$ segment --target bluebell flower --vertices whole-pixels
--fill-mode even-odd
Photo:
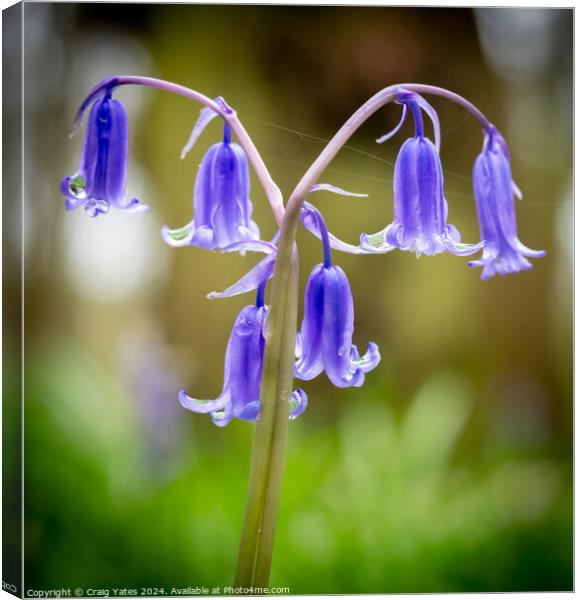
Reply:
[[[533,267],[526,257],[538,258],[545,256],[545,251],[532,250],[520,242],[517,235],[517,227],[515,211],[514,192],[521,197],[521,194],[512,179],[509,151],[501,134],[493,126],[487,133],[483,149],[475,161],[473,172],[473,185],[481,236],[485,243],[481,259],[469,263],[471,267],[483,266],[481,278],[485,280],[496,274],[504,275],[508,273],[515,273],[521,270],[528,270]]]
[[[445,251],[458,255],[465,255],[473,253],[482,248],[482,244],[469,245],[460,243],[460,234],[454,226],[447,223],[448,208],[443,189],[443,173],[438,149],[439,141],[439,126],[436,114],[423,98],[415,94],[403,93],[397,101],[409,107],[415,122],[415,137],[409,139],[404,142],[396,159],[394,175],[394,221],[380,232],[371,235],[361,234],[361,248],[373,252],[387,252],[396,248],[421,254],[434,255]],[[435,124],[435,144],[424,135],[422,110],[426,111]],[[389,138],[390,134],[377,141],[381,142]],[[395,130],[396,132],[402,125],[402,121]]]
[[[253,207],[249,197],[250,181],[247,157],[239,145],[231,142],[229,125],[225,122],[223,141],[210,147],[202,161],[195,182],[193,202],[194,212],[193,220],[182,228],[170,229],[166,226],[162,228],[162,236],[165,242],[172,246],[194,245],[209,250],[229,250],[229,246],[238,243],[259,240],[259,230],[257,224],[251,218]]]
[[[60,185],[61,192],[66,196],[65,205],[66,210],[74,210],[83,204],[87,213],[92,217],[108,212],[111,207],[134,212],[142,212],[149,209],[136,198],[127,201],[125,191],[127,176],[128,137],[126,112],[121,100],[111,98],[111,90],[107,89],[104,95],[94,101],[89,116],[79,165],[76,173],[63,179]]]
[[[295,371],[295,376],[304,380],[314,379],[324,370],[332,383],[338,387],[361,386],[364,382],[365,374],[376,367],[380,361],[380,354],[376,344],[369,342],[366,354],[361,357],[356,346],[351,343],[354,330],[354,308],[352,295],[347,277],[341,267],[332,265],[330,245],[327,229],[320,213],[310,205],[310,214],[316,214],[319,220],[318,228],[322,235],[324,254],[324,263],[315,266],[310,275],[306,288],[304,304],[304,316],[300,331],[297,335]]]
[[[264,336],[264,327],[269,308],[264,304],[264,285],[259,286],[255,305],[244,306],[235,321],[227,347],[224,372],[224,386],[221,394],[215,400],[201,400],[190,397],[184,390],[179,393],[179,400],[185,408],[198,413],[210,413],[214,423],[221,427],[226,425],[234,418],[250,421],[256,421],[260,412],[260,388],[265,341]],[[297,388],[289,399],[291,408],[290,419],[298,417],[307,407],[307,396],[303,390]]]

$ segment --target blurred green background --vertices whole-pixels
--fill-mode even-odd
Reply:
[[[158,232],[163,223],[177,228],[190,220],[193,180],[203,153],[220,135],[219,123],[212,123],[185,161],[178,158],[200,108],[183,99],[140,87],[118,91],[130,114],[130,161],[128,190],[153,208],[147,216],[112,214],[92,221],[81,210],[66,214],[57,187],[62,176],[74,173],[83,136],[67,139],[75,109],[93,83],[110,74],[147,74],[191,86],[212,97],[222,95],[235,108],[286,196],[347,116],[379,88],[410,80],[448,87],[476,103],[504,133],[511,150],[514,176],[525,197],[517,206],[521,241],[548,253],[531,271],[483,283],[462,257],[421,257],[402,252],[370,257],[334,256],[350,277],[355,304],[355,343],[377,342],[384,358],[362,389],[335,389],[324,376],[304,386],[311,400],[307,412],[292,424],[271,583],[296,593],[355,593],[568,590],[572,588],[572,10],[382,8],[29,3],[25,5],[25,534],[26,588],[226,586],[232,582],[245,499],[253,425],[240,421],[218,430],[207,417],[182,410],[176,400],[179,388],[209,399],[221,391],[225,345],[238,310],[252,299],[206,300],[208,291],[223,289],[255,263],[256,257],[213,254],[194,248],[166,248]],[[355,242],[361,231],[376,232],[392,220],[392,164],[409,128],[382,147],[373,142],[397,123],[401,107],[386,107],[349,141],[322,180],[370,197],[354,200],[321,193],[313,198],[337,236]],[[470,179],[482,132],[457,106],[432,98],[443,125],[442,155],[450,220],[470,243],[479,239]],[[300,231],[301,283],[321,257],[320,242]],[[253,179],[254,215],[267,239],[275,230],[263,193]]]

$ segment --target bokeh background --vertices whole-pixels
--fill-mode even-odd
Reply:
[[[384,86],[411,80],[448,87],[476,103],[503,132],[511,148],[513,173],[525,197],[517,206],[521,241],[548,252],[531,271],[483,283],[462,257],[415,257],[407,252],[368,257],[334,256],[350,277],[356,312],[355,343],[377,342],[384,358],[362,389],[335,389],[324,376],[304,386],[311,400],[306,414],[292,423],[271,585],[289,587],[292,593],[354,593],[567,590],[572,589],[572,10],[75,4],[28,3],[24,6],[25,30],[25,537],[26,589],[75,588],[226,586],[232,583],[246,491],[253,426],[240,421],[218,430],[207,417],[181,410],[176,397],[182,387],[199,397],[215,397],[221,391],[224,351],[235,315],[252,298],[207,301],[206,293],[224,288],[254,264],[256,257],[213,254],[194,248],[170,249],[158,235],[162,224],[178,227],[190,220],[193,182],[202,155],[221,133],[213,122],[185,161],[178,158],[200,109],[184,99],[144,88],[120,89],[130,121],[129,192],[153,207],[146,217],[113,213],[93,221],[82,212],[64,213],[59,180],[75,170],[83,136],[67,139],[75,109],[93,83],[110,74],[147,74],[191,86],[213,97],[221,94],[236,109],[286,196],[332,134],[364,100]],[[396,124],[401,107],[386,107],[351,139],[326,173],[323,180],[370,197],[354,200],[321,193],[313,198],[336,234],[348,240],[383,228],[392,218],[392,162],[411,125],[384,146],[373,141]],[[450,217],[468,242],[479,239],[470,178],[483,139],[477,124],[458,107],[433,97],[443,128],[442,155]],[[302,286],[321,253],[319,242],[300,231]],[[256,218],[266,239],[275,229],[264,195],[254,179],[252,190]]]

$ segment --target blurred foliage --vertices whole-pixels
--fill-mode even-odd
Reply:
[[[306,383],[310,408],[292,424],[272,580],[296,593],[351,593],[567,590],[572,588],[572,433],[571,234],[571,11],[499,11],[519,27],[550,26],[543,66],[506,76],[482,49],[473,12],[463,9],[83,4],[25,4],[27,172],[32,173],[25,204],[25,475],[27,588],[226,586],[232,582],[244,505],[253,427],[235,422],[223,430],[179,408],[176,394],[181,387],[200,397],[215,397],[221,387],[224,349],[234,317],[247,298],[208,302],[204,294],[234,282],[256,259],[164,247],[157,232],[164,222],[175,227],[191,219],[191,192],[197,164],[220,130],[212,123],[185,162],[177,159],[199,110],[182,99],[139,88],[119,91],[129,110],[131,158],[128,191],[153,207],[144,219],[111,215],[93,222],[81,213],[64,213],[57,189],[59,178],[73,172],[81,140],[67,141],[68,126],[82,96],[100,77],[129,72],[172,79],[213,96],[222,95],[235,107],[286,196],[325,142],[357,106],[380,88],[399,81],[421,81],[453,88],[480,106],[506,134],[512,154],[514,173],[526,199],[517,206],[522,241],[549,252],[530,272],[482,283],[462,258],[447,256],[416,258],[406,252],[372,257],[335,256],[351,281],[356,311],[355,343],[378,342],[384,360],[361,389],[335,390],[325,378]],[[325,181],[370,196],[362,200],[313,195],[335,234],[349,240],[384,227],[392,217],[392,167],[401,136],[379,148],[373,141],[397,122],[400,110],[389,107],[375,116],[350,141],[325,174]],[[433,99],[444,127],[442,153],[450,218],[469,242],[478,237],[469,175],[482,135],[457,107]],[[300,230],[301,285],[320,256],[320,243]],[[253,180],[252,197],[264,238],[275,231],[263,194]],[[481,12],[479,21],[498,13]]]
[[[332,589],[344,593],[428,592],[563,589],[572,587],[570,468],[554,458],[505,449],[492,458],[467,456],[458,450],[475,406],[470,389],[462,378],[452,372],[438,374],[427,381],[400,419],[384,401],[389,390],[370,385],[364,392],[349,390],[340,398],[316,398],[316,405],[339,401],[335,422],[323,424],[324,413],[316,406],[310,422],[304,420],[293,423],[273,582],[290,587],[292,593],[325,593]],[[83,352],[61,339],[58,352],[42,358],[29,383],[27,435],[32,442],[26,455],[27,548],[50,546],[50,555],[30,553],[28,567],[36,587],[97,585],[104,587],[135,586],[175,587],[228,585],[234,568],[251,439],[249,429],[240,422],[219,433],[205,421],[192,422],[180,469],[167,479],[148,460],[150,445],[126,396]],[[82,384],[78,379],[86,379],[83,388],[93,392],[80,402],[71,391]],[[160,432],[171,437],[172,429]]]

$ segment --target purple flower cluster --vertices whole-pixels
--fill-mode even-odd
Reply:
[[[473,171],[473,186],[482,241],[475,244],[461,243],[461,236],[456,227],[447,223],[448,207],[443,188],[443,173],[439,154],[440,128],[436,112],[420,95],[402,90],[397,101],[403,105],[403,118],[394,130],[377,140],[380,144],[394,135],[401,127],[408,113],[412,113],[415,124],[415,137],[405,140],[397,156],[394,177],[394,221],[381,231],[373,234],[361,234],[359,246],[346,243],[329,233],[330,245],[338,250],[355,254],[368,253],[385,253],[397,249],[414,252],[418,257],[422,254],[431,255],[446,252],[462,256],[483,250],[481,259],[469,262],[470,267],[483,266],[482,279],[488,279],[496,273],[502,275],[532,268],[528,257],[537,258],[545,256],[545,252],[532,250],[520,242],[517,235],[514,195],[522,196],[512,179],[509,152],[504,139],[493,125],[484,131],[485,138],[483,150],[476,159]],[[316,220],[307,212],[302,219],[305,227],[320,238],[320,232]],[[433,120],[434,142],[425,137],[422,110]]]
[[[403,106],[403,116],[396,129],[377,140],[381,144],[399,131],[409,114],[414,118],[415,135],[403,143],[397,156],[394,172],[394,221],[375,234],[361,234],[359,246],[343,242],[329,232],[320,212],[310,202],[304,202],[301,211],[302,225],[322,241],[324,260],[312,269],[305,291],[303,320],[296,338],[294,376],[303,380],[312,380],[324,371],[336,387],[362,386],[367,374],[381,362],[377,345],[371,342],[362,357],[352,340],[354,329],[354,304],[349,282],[343,270],[332,262],[331,249],[357,254],[385,253],[397,249],[431,256],[444,252],[462,256],[483,250],[481,258],[468,264],[483,267],[482,279],[532,268],[527,258],[544,256],[545,252],[530,250],[518,240],[514,198],[519,192],[512,179],[509,153],[502,135],[491,124],[484,129],[485,138],[483,150],[476,159],[473,174],[474,193],[482,241],[474,244],[463,244],[458,230],[447,222],[448,212],[440,154],[440,124],[435,110],[422,96],[399,87],[396,101]],[[265,341],[264,332],[269,309],[264,300],[267,282],[272,276],[276,259],[278,234],[270,242],[261,240],[258,227],[252,219],[248,160],[241,146],[231,141],[230,125],[225,121],[222,141],[210,147],[203,158],[196,177],[193,198],[193,220],[179,229],[162,228],[162,239],[171,246],[197,246],[204,249],[232,252],[256,251],[267,254],[252,270],[223,292],[213,292],[209,297],[226,297],[258,289],[255,304],[244,307],[235,321],[226,350],[223,391],[215,400],[198,400],[181,391],[179,398],[182,405],[193,412],[210,414],[216,426],[224,426],[233,418],[255,422],[260,414],[260,390]],[[111,207],[138,212],[148,209],[136,199],[127,202],[125,195],[127,168],[127,118],[122,102],[112,99],[113,83],[101,93],[88,97],[82,109],[92,101],[80,163],[76,174],[63,180],[61,186],[67,211],[82,205],[92,217],[107,213]],[[216,112],[205,107],[181,156],[186,155]],[[288,397],[291,418],[298,417],[308,405],[304,390],[298,389]],[[328,184],[318,183],[310,191],[325,190],[340,194],[357,196]],[[433,125],[433,140],[425,134],[424,113]],[[231,111],[219,97],[215,102]]]

